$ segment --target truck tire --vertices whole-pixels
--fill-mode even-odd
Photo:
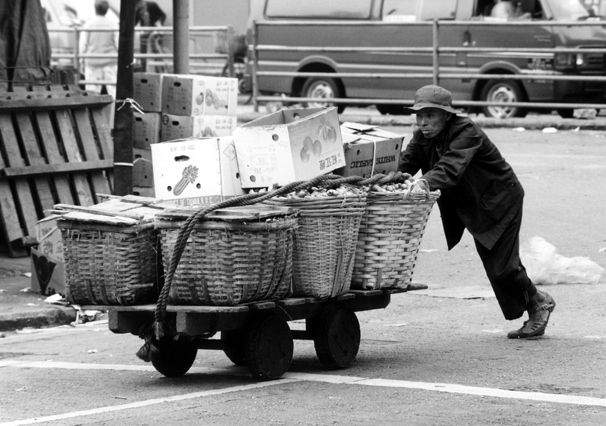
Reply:
[[[481,91],[481,100],[487,102],[521,102],[525,101],[525,97],[524,92],[519,83],[513,80],[489,80]],[[482,111],[487,117],[502,118],[525,117],[527,113],[526,109],[520,107],[504,106],[483,106]]]
[[[410,115],[411,113],[407,110],[405,110],[403,106],[399,105],[377,104],[375,106],[378,111],[383,115],[388,115],[399,116]]]
[[[307,79],[302,87],[301,94],[302,97],[317,98],[323,98],[327,99],[332,98],[340,98],[344,96],[336,80],[332,78],[320,77],[313,77]],[[333,104],[329,102],[304,102],[304,107],[323,108],[332,106],[336,106],[338,113],[342,113],[347,105],[343,104]]]
[[[562,109],[557,109],[557,113],[559,114],[561,118],[570,119],[570,118],[574,118],[574,109],[566,108],[560,108]]]

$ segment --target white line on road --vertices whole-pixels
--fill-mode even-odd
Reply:
[[[172,402],[205,397],[210,396],[242,391],[298,381],[300,381],[295,379],[283,379],[278,381],[257,383],[253,384],[236,386],[223,389],[218,389],[173,396],[171,397],[159,398],[146,400],[133,403],[114,406],[103,407],[95,409],[79,411],[57,415],[47,416],[21,420],[5,423],[0,423],[0,426],[9,426],[26,425],[66,419],[100,414],[110,412],[139,408],[168,402]]]
[[[535,392],[525,392],[500,389],[468,386],[463,385],[405,381],[401,380],[373,379],[360,377],[303,373],[287,373],[283,379],[247,385],[243,385],[220,389],[146,400],[133,403],[74,412],[57,415],[33,418],[4,423],[0,423],[0,426],[7,426],[26,425],[70,418],[94,415],[109,412],[138,408],[157,404],[243,391],[296,382],[309,381],[336,384],[400,388],[501,398],[539,401],[543,402],[589,406],[606,407],[606,399],[571,395],[554,394]],[[0,368],[39,368],[81,370],[105,370],[156,371],[152,366],[142,365],[94,364],[44,361],[30,361],[0,360]],[[189,371],[194,374],[223,374],[235,376],[249,375],[246,369],[240,368],[209,368],[194,367]]]
[[[57,369],[80,370],[104,370],[127,371],[143,371],[156,372],[155,368],[149,364],[135,365],[111,364],[98,364],[76,363],[66,362],[44,361],[28,361],[6,360],[0,360],[0,367],[34,368],[45,369]],[[225,368],[215,368],[193,367],[188,371],[192,373],[204,374],[207,373],[234,375],[234,370]],[[242,369],[243,372],[248,370]]]

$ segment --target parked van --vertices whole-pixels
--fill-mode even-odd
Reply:
[[[605,53],[581,53],[585,48],[606,48],[606,19],[585,8],[582,0],[530,0],[514,1],[516,14],[509,17],[491,13],[494,0],[252,0],[247,38],[250,45],[253,41],[253,22],[258,22],[256,37],[258,45],[274,45],[300,48],[291,51],[275,50],[258,51],[258,71],[276,72],[369,73],[405,73],[426,74],[428,78],[343,78],[276,76],[258,76],[258,87],[261,93],[283,93],[291,96],[413,100],[417,88],[433,82],[431,75],[434,67],[432,52],[354,51],[350,52],[306,51],[302,46],[325,47],[396,47],[425,48],[433,46],[433,27],[418,23],[436,20],[455,21],[462,24],[439,26],[438,46],[442,48],[469,47],[512,49],[512,51],[439,53],[440,84],[452,92],[454,99],[494,102],[602,103],[606,101],[606,84],[599,82],[505,79],[443,78],[443,74],[481,74],[605,76],[606,66]],[[480,108],[485,115],[495,117],[523,117],[527,112],[526,108],[505,106],[486,106]],[[519,52],[515,48],[559,48],[577,48],[579,53]],[[381,113],[403,113],[402,107],[375,102]],[[559,26],[551,24],[561,21],[572,22],[594,21],[596,26]],[[557,111],[564,117],[572,116],[573,109],[563,108]],[[520,26],[517,22],[542,22],[544,25]],[[286,22],[287,25],[262,25],[273,22]],[[340,103],[339,111],[346,107]]]

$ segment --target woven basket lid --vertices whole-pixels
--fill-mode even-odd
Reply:
[[[262,204],[254,204],[247,206],[240,206],[218,209],[206,215],[204,220],[216,220],[230,222],[255,221],[264,220],[276,217],[291,215],[297,213],[294,209],[287,207]],[[184,208],[172,209],[156,214],[156,218],[162,220],[182,220],[186,219],[191,215],[197,212],[200,209]]]

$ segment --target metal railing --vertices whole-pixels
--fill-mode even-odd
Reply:
[[[487,48],[470,46],[452,47],[443,47],[439,45],[440,27],[457,26],[469,27],[490,25],[497,27],[501,26],[516,27],[530,26],[549,27],[603,26],[603,23],[589,22],[521,21],[495,22],[478,21],[446,21],[436,20],[425,22],[415,22],[399,24],[370,21],[356,21],[356,25],[365,26],[390,26],[399,25],[432,27],[432,47],[363,47],[353,46],[335,47],[268,45],[260,44],[258,40],[259,26],[281,26],[294,27],[310,25],[308,21],[286,21],[254,22],[251,43],[248,48],[252,85],[252,101],[256,112],[260,102],[287,102],[291,103],[310,102],[326,102],[325,98],[292,97],[262,95],[259,90],[258,77],[306,77],[355,78],[390,79],[424,79],[431,78],[434,84],[440,84],[441,80],[455,79],[480,80],[521,80],[606,82],[606,76],[562,75],[553,75],[537,71],[531,74],[492,74],[443,72],[440,68],[440,59],[444,54],[461,53],[496,53],[500,52],[536,54],[555,53],[600,53],[606,55],[606,48]],[[315,53],[375,53],[379,52],[399,54],[426,53],[432,54],[432,71],[428,73],[302,72],[267,71],[259,71],[259,52],[277,52],[275,51]],[[583,103],[532,102],[489,102],[473,100],[452,101],[454,107],[476,107],[489,106],[551,109],[604,108],[605,104]],[[413,105],[413,99],[331,98],[329,103],[355,105]],[[313,26],[351,26],[352,22],[336,21],[314,21]]]
[[[200,39],[215,37],[220,33],[224,34],[227,39],[233,31],[230,26],[195,26],[189,28],[191,49],[196,53],[190,53],[190,74],[208,74],[234,77],[234,56],[228,52],[224,53],[203,53],[198,46]],[[55,63],[71,64],[74,68],[83,71],[81,61],[85,59],[118,58],[118,54],[87,54],[81,53],[79,47],[81,34],[85,32],[118,32],[117,29],[99,28],[84,29],[79,27],[75,27],[68,29],[49,28],[48,33],[70,33],[72,38],[70,44],[74,50],[66,53],[52,52],[51,62]],[[157,52],[134,52],[134,59],[144,65],[145,71],[153,71],[158,68],[170,71],[173,61],[173,55],[171,51]],[[135,32],[140,39],[144,39],[148,50],[152,47],[158,50],[160,40],[166,35],[172,35],[173,27],[136,27]],[[88,81],[84,79],[77,82],[79,84],[115,85],[117,81]]]

